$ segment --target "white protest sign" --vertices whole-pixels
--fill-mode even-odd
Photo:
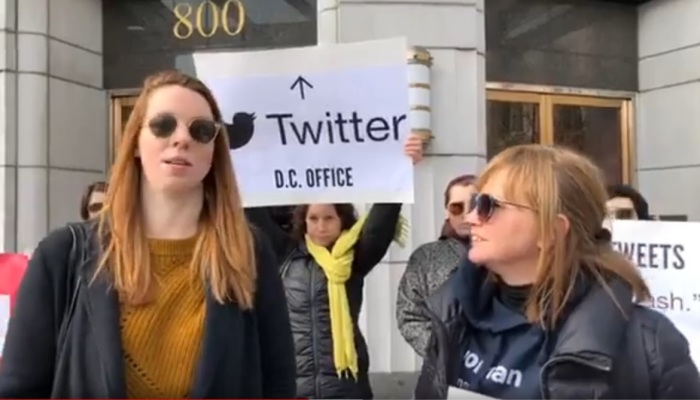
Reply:
[[[7,330],[8,328],[11,310],[11,300],[9,295],[0,295],[0,358],[4,351],[4,347]]]
[[[269,51],[225,53],[197,53],[192,56],[197,77],[206,83],[213,92],[223,113],[229,139],[233,143],[232,156],[245,207],[258,206],[313,203],[347,203],[392,202],[413,203],[413,168],[410,159],[403,154],[403,144],[410,130],[407,118],[409,105],[405,39],[385,40]]]
[[[700,247],[695,243],[700,235],[700,223],[614,220],[612,224],[613,247],[625,255],[638,266],[651,290],[652,300],[649,306],[667,315],[690,342],[691,354],[696,363],[700,366],[700,284]]]
[[[450,400],[495,400],[495,398],[490,397],[474,392],[464,389],[453,386],[448,386],[447,399]]]

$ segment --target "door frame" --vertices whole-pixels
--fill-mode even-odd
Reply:
[[[593,107],[620,108],[620,132],[622,179],[623,183],[636,185],[636,175],[633,167],[636,163],[635,154],[634,116],[633,110],[636,97],[634,93],[558,87],[551,87],[516,84],[488,83],[486,96],[487,100],[506,102],[530,103],[539,104],[540,129],[539,135],[541,144],[552,144],[554,140],[554,130],[553,109],[554,105],[575,105]]]
[[[114,163],[116,156],[117,148],[120,141],[123,127],[122,124],[122,107],[132,107],[135,105],[139,92],[139,91],[130,90],[128,91],[120,91],[116,93],[110,93],[109,102],[110,100],[110,131],[109,135],[110,157],[110,166]]]

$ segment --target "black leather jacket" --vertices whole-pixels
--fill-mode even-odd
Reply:
[[[368,379],[369,357],[366,343],[357,323],[363,300],[364,278],[384,257],[395,235],[401,204],[375,204],[371,209],[356,245],[352,274],[346,285],[350,309],[354,327],[355,345],[358,357],[359,375],[357,380],[339,378],[334,365],[327,282],[324,272],[311,256],[303,243],[290,243],[267,222],[263,221],[259,211],[249,210],[248,217],[271,236],[281,253],[291,247],[280,268],[285,288],[291,325],[295,343],[297,372],[297,397],[318,399],[337,398],[371,399],[373,395]]]
[[[631,288],[621,281],[613,280],[608,284],[613,297],[599,284],[593,283],[573,309],[559,331],[552,353],[540,372],[542,399],[700,399],[700,375],[689,354],[688,341],[662,313],[633,303]],[[433,322],[433,334],[415,392],[415,399],[445,399],[449,383],[455,382],[461,359],[460,348],[470,339],[468,322],[463,315],[463,299],[475,295],[459,296],[469,289],[481,287],[487,278],[484,269],[465,262],[443,287],[426,301],[425,310]]]

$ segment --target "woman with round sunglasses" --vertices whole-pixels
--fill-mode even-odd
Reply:
[[[425,311],[433,322],[433,336],[415,392],[417,399],[444,399],[448,396],[467,396],[462,390],[500,399],[700,399],[700,375],[689,354],[688,342],[670,320],[662,314],[641,304],[650,299],[650,291],[636,267],[611,247],[611,233],[600,226],[606,216],[607,193],[602,181],[602,173],[590,160],[570,150],[543,145],[524,145],[510,148],[493,158],[476,183],[478,194],[468,217],[471,227],[472,244],[466,262],[426,303]]]
[[[363,300],[364,279],[381,261],[393,240],[400,242],[405,226],[400,221],[401,204],[374,204],[367,215],[359,217],[353,204],[319,204],[298,205],[293,212],[291,234],[283,232],[263,209],[249,209],[248,214],[254,224],[270,235],[277,248],[287,253],[280,253],[281,269],[295,344],[297,372],[297,398],[322,398],[372,399],[373,395],[368,376],[369,360],[367,345],[358,325],[358,319]],[[420,136],[411,134],[404,143],[404,153],[416,163],[423,158],[423,143]]]
[[[470,209],[469,205],[475,192],[474,184],[476,177],[472,175],[463,175],[455,178],[448,183],[444,193],[444,204],[447,215],[438,240],[419,246],[411,255],[399,284],[396,305],[396,316],[399,330],[404,338],[420,356],[424,356],[430,335],[430,320],[422,311],[423,301],[442,285],[455,270],[466,254],[469,247],[470,226],[466,217]]]
[[[9,324],[0,371],[0,398],[292,398],[296,395],[294,349],[284,293],[275,258],[267,240],[250,229],[243,210],[230,157],[226,135],[221,135],[221,113],[209,89],[199,80],[171,70],[148,77],[124,131],[99,221],[72,225],[50,233],[36,248],[18,294],[15,312]]]

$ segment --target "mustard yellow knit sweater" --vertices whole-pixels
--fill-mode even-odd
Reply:
[[[121,305],[121,336],[125,360],[125,374],[128,398],[183,398],[188,397],[193,383],[196,367],[200,356],[203,337],[205,309],[205,293],[203,284],[193,279],[189,266],[197,238],[179,240],[149,240],[151,267],[158,283],[155,301],[144,306]]]

